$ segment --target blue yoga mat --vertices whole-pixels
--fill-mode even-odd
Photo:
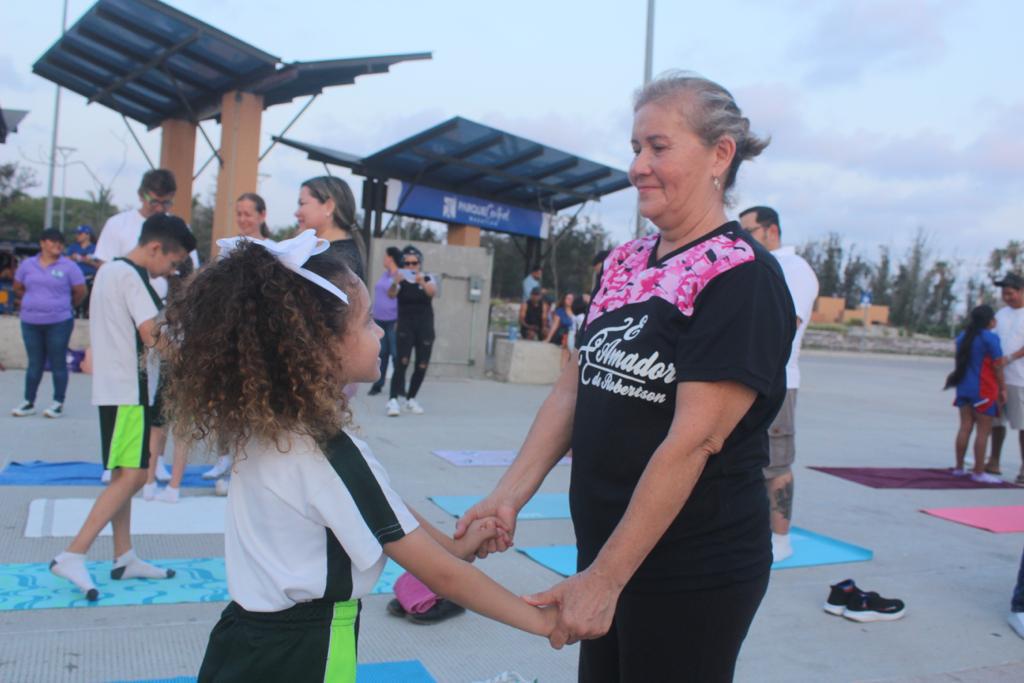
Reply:
[[[102,465],[98,463],[79,461],[53,462],[37,461],[16,461],[11,463],[0,472],[0,486],[102,486],[101,478],[103,471]],[[205,480],[200,476],[213,465],[195,465],[186,467],[182,486],[188,488],[214,488],[215,480]]]
[[[868,561],[873,558],[873,552],[869,549],[851,544],[826,536],[795,527],[791,531],[791,540],[794,551],[792,556],[781,562],[773,564],[772,569],[785,569],[823,565]],[[576,546],[519,547],[517,550],[543,566],[563,576],[569,576],[576,573]]]
[[[176,576],[166,580],[139,579],[116,581],[110,579],[111,562],[87,562],[92,577],[100,593],[100,600],[90,604],[81,592],[69,582],[50,573],[47,563],[14,564],[0,565],[0,611],[35,609],[137,605],[150,605],[207,602],[225,602],[229,600],[224,562],[222,558],[152,560],[158,566],[176,570]],[[389,560],[372,594],[393,592],[393,584],[403,571],[398,565]]]
[[[564,493],[541,493],[534,496],[523,508],[519,514],[518,520],[566,519],[570,518],[568,495]],[[456,517],[461,517],[468,509],[481,500],[482,496],[431,496],[430,500],[450,514]]]
[[[437,683],[418,659],[401,661],[361,664],[357,665],[357,683]],[[110,683],[196,683],[196,677],[176,677],[163,679],[150,679],[130,681],[124,680]]]

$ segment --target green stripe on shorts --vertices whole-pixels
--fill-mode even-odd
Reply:
[[[331,626],[330,640],[324,680],[327,683],[355,683],[357,666],[356,638],[355,625],[359,610],[359,600],[351,600],[335,603]]]
[[[107,469],[112,470],[119,467],[124,468],[140,468],[144,445],[145,429],[145,406],[139,405],[119,405],[117,409],[116,419],[107,462]]]

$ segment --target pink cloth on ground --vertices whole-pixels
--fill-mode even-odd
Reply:
[[[428,587],[411,574],[407,572],[401,575],[394,583],[394,592],[403,609],[414,614],[423,614],[433,607],[438,602],[438,596],[431,591]]]

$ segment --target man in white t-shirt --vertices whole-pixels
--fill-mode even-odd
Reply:
[[[153,169],[144,174],[138,190],[138,195],[141,203],[140,208],[127,210],[110,217],[105,223],[98,239],[93,258],[101,264],[125,256],[135,248],[138,243],[144,221],[152,215],[169,212],[173,204],[176,191],[176,181],[172,171],[165,169]],[[161,297],[165,299],[167,292],[167,283],[164,277],[155,278],[151,283]],[[195,268],[199,266],[198,254],[193,249],[191,255]]]
[[[809,264],[795,252],[793,246],[781,246],[781,228],[778,214],[773,208],[759,206],[746,209],[740,215],[741,225],[779,261],[795,307],[797,329],[786,370],[787,390],[785,401],[769,430],[770,458],[769,467],[764,470],[771,510],[773,560],[777,563],[793,554],[789,536],[794,490],[794,479],[791,467],[795,457],[795,408],[800,379],[798,360],[801,342],[810,319],[819,288],[818,280]]]
[[[986,464],[986,472],[999,475],[1001,450],[1006,436],[1007,426],[1014,430],[1024,430],[1024,361],[1020,360],[1024,357],[1024,277],[1016,273],[1009,273],[993,284],[1001,288],[1001,298],[1006,305],[996,313],[996,327],[993,331],[999,337],[1006,364],[1003,369],[1007,395],[1007,402],[993,426],[990,458]],[[1022,465],[1016,480],[1017,484],[1024,484],[1024,431],[1019,431]]]
[[[92,402],[99,410],[101,438],[101,455],[105,470],[112,471],[110,483],[95,502],[81,529],[68,547],[51,562],[50,569],[55,574],[71,581],[93,602],[99,598],[98,592],[85,565],[85,556],[95,539],[108,523],[112,524],[115,561],[110,577],[115,580],[138,578],[163,579],[173,577],[173,571],[162,569],[141,560],[133,553],[130,533],[130,499],[145,484],[150,454],[149,437],[152,416],[146,371],[140,366],[140,355],[153,344],[154,321],[163,303],[150,284],[149,278],[167,276],[195,247],[195,238],[180,218],[157,212],[145,221],[137,245],[125,257],[108,261],[96,274],[90,305],[90,334],[93,346]]]

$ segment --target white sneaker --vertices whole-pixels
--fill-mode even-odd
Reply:
[[[1024,612],[1011,612],[1008,617],[1008,622],[1012,629],[1022,638],[1024,638]]]
[[[101,482],[104,484],[109,484],[111,480],[111,470],[105,469],[101,476]]]
[[[422,414],[425,412],[422,406],[417,402],[415,398],[410,398],[406,403],[406,408],[410,413],[415,414]]]
[[[393,398],[387,402],[386,407],[386,415],[389,417],[395,417],[400,415],[401,411],[398,400]]]
[[[155,495],[154,500],[166,503],[178,503],[180,496],[180,489],[168,486]]]
[[[230,478],[219,478],[215,483],[215,488],[214,488],[216,496],[227,496],[228,494]]]
[[[12,416],[19,417],[29,416],[37,413],[33,402],[24,401],[11,411]]]
[[[230,468],[231,464],[231,457],[227,455],[221,455],[218,459],[215,465],[209,470],[202,474],[202,478],[208,480],[213,479],[217,479],[224,475]]]
[[[971,474],[971,480],[978,483],[995,484],[1003,483],[1003,478],[987,473],[975,473]]]
[[[172,476],[165,463],[163,456],[159,456],[155,471],[155,477],[158,482],[165,483],[171,480]]]
[[[59,418],[63,415],[63,403],[55,401],[47,408],[42,412],[45,417],[54,419]]]
[[[147,501],[151,501],[155,499],[158,492],[158,486],[155,482],[151,484],[145,484],[142,489],[142,495],[143,499]]]

